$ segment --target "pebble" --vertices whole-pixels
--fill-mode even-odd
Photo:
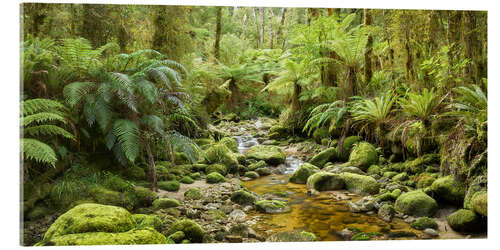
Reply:
[[[423,232],[427,235],[431,236],[432,237],[438,237],[439,235],[439,233],[435,230],[431,228],[426,228]]]

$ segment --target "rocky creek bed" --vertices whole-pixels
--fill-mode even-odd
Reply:
[[[86,201],[77,202],[77,206],[55,220],[60,214],[53,214],[25,222],[25,242],[29,245],[36,243],[40,245],[71,245],[104,244],[101,238],[118,238],[111,244],[131,244],[213,242],[318,241],[352,240],[485,238],[486,215],[475,207],[476,203],[482,204],[477,196],[485,189],[476,188],[476,194],[469,194],[469,209],[458,209],[462,207],[456,200],[464,201],[465,192],[457,194],[448,188],[452,181],[431,173],[425,173],[430,180],[426,186],[412,187],[405,167],[421,167],[416,162],[391,164],[377,154],[372,146],[353,136],[344,140],[344,150],[349,152],[346,157],[340,154],[331,142],[326,145],[320,145],[313,141],[287,135],[280,138],[275,121],[266,117],[250,121],[225,121],[209,128],[215,139],[202,139],[197,142],[205,152],[206,158],[198,163],[169,169],[158,162],[158,173],[166,180],[160,182],[158,193],[147,194],[148,198],[143,205],[131,204],[129,211],[119,211],[130,218],[130,223],[122,229],[116,229],[117,225],[105,225],[102,230],[100,221],[93,221],[96,216],[91,211],[73,231],[63,231],[65,223],[60,220],[75,209],[85,211]],[[111,206],[94,208],[105,211],[98,217],[105,221],[115,208]],[[117,205],[104,199],[98,201],[94,200],[88,201],[108,205]],[[48,235],[47,231],[63,230],[58,236]],[[134,193],[147,192],[137,184]],[[136,194],[132,197],[144,197]]]

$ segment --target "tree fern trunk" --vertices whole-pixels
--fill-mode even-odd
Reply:
[[[151,151],[150,147],[149,140],[146,139],[146,150],[148,158],[149,168],[150,166],[150,172],[152,184],[152,190],[156,192],[158,192],[157,180],[156,169],[154,158]]]
[[[217,7],[216,24],[216,36],[214,48],[214,55],[217,60],[219,60],[220,56],[220,45],[221,33],[221,29],[222,7]]]
[[[373,72],[372,71],[372,62],[371,60],[373,56],[373,47],[372,49],[373,42],[373,38],[370,33],[367,38],[366,51],[364,56],[365,60],[364,75],[366,84],[368,84],[371,80]],[[364,9],[364,25],[367,26],[371,26],[373,21],[372,16],[370,10],[366,9]]]

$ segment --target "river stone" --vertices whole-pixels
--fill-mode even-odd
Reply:
[[[256,201],[255,205],[258,211],[266,213],[285,213],[290,211],[290,207],[284,202],[283,201],[271,200],[262,200],[257,202]]]
[[[307,179],[307,183],[306,185],[308,192],[320,191],[339,190],[343,188],[344,186],[344,182],[340,175],[321,171],[313,174]]]
[[[373,177],[350,173],[345,172],[345,173],[340,174],[340,176],[344,181],[346,189],[350,191],[351,192],[361,194],[377,194],[379,191],[380,186],[379,184]]]
[[[247,217],[246,213],[239,209],[234,209],[229,215],[230,220],[233,221],[238,222],[236,223],[241,223],[245,222],[245,221]]]
[[[319,168],[313,165],[308,163],[304,163],[296,170],[290,178],[289,181],[293,183],[302,184],[306,184],[307,182],[308,177],[315,173],[319,171]]]
[[[360,136],[349,136],[344,139],[342,145],[342,149],[341,151],[338,144],[337,148],[338,156],[339,160],[344,161],[348,161],[352,149],[356,143],[358,143],[361,138]]]
[[[432,237],[438,237],[439,235],[438,231],[437,231],[434,229],[430,228],[426,228],[423,232],[427,235],[431,236]]]
[[[461,232],[477,232],[481,230],[481,223],[479,217],[473,211],[465,209],[459,209],[459,210],[451,214],[447,217],[447,221],[451,228],[456,231]]]
[[[370,166],[377,163],[378,159],[378,154],[375,148],[372,144],[365,142],[361,142],[355,146],[352,151],[349,157],[349,161],[351,165],[359,168],[362,170],[366,171],[368,168]]]
[[[437,211],[438,207],[437,202],[431,197],[422,191],[417,190],[415,191],[411,191],[400,195],[397,199],[395,203],[395,207],[396,211],[409,215],[418,216],[432,216]]]
[[[431,188],[434,194],[436,194],[438,199],[455,205],[462,206],[464,201],[465,193],[465,186],[461,183],[454,180],[453,176],[449,175],[444,177],[439,178],[432,183]]]
[[[427,228],[437,229],[438,227],[437,223],[432,219],[427,217],[422,217],[417,219],[411,223],[411,227],[412,227],[419,230],[423,230]]]
[[[252,205],[256,202],[257,198],[252,194],[244,190],[240,190],[233,192],[231,195],[231,201],[240,205]]]
[[[377,214],[379,218],[386,222],[390,222],[394,216],[395,215],[395,211],[394,207],[390,204],[383,204],[379,209]]]
[[[360,169],[356,167],[350,166],[350,163],[342,163],[344,164],[339,164],[326,167],[326,165],[322,170],[324,171],[337,174],[344,173],[344,172],[353,173],[361,175],[365,175],[367,174]]]
[[[474,194],[471,200],[472,210],[479,214],[483,216],[487,216],[488,204],[488,202],[487,191],[481,191]]]
[[[252,147],[248,150],[247,155],[248,158],[258,160],[262,160],[269,164],[274,165],[278,165],[285,162],[286,156],[285,152],[279,147],[278,146],[268,145],[258,145]]]
[[[76,206],[60,216],[58,218],[49,228],[45,234],[43,239],[46,240],[59,236],[71,234],[76,234],[94,232],[99,232],[116,233],[130,231],[134,225],[131,214],[123,208],[114,206],[95,204],[88,203]]]
[[[324,168],[323,167],[327,162],[331,161],[335,161],[337,158],[337,149],[335,148],[329,148],[313,156],[309,162],[313,165],[314,165],[320,168]]]
[[[316,241],[316,237],[313,233],[304,231],[302,230],[291,230],[293,231],[288,231],[277,233],[272,235],[268,238],[265,240],[268,242],[305,242]]]

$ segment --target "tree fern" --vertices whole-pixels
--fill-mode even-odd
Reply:
[[[73,107],[79,103],[84,98],[89,94],[93,87],[95,87],[95,83],[89,82],[74,82],[65,86],[63,90],[63,95],[67,104],[71,107]]]
[[[38,113],[26,116],[21,119],[21,124],[24,126],[28,126],[34,123],[55,122],[59,122],[66,123],[66,121],[64,117],[59,114],[54,113],[50,112],[42,112]]]
[[[56,101],[48,99],[42,99],[38,98],[40,99],[32,99],[26,100],[21,103],[22,115],[25,116],[40,112],[59,112],[59,110],[63,110],[64,109],[64,105]]]
[[[29,127],[24,129],[23,132],[26,135],[31,137],[48,136],[60,136],[68,139],[72,139],[76,138],[73,135],[62,128],[55,125],[37,125],[39,126]]]
[[[57,156],[54,150],[48,145],[38,140],[30,138],[21,138],[21,144],[22,160],[26,159],[40,163],[48,164],[54,168],[57,161]]]
[[[113,126],[115,137],[116,135],[117,140],[120,144],[122,152],[129,161],[133,162],[140,153],[139,143],[140,131],[136,124],[130,120],[124,119],[119,119],[114,122]]]

